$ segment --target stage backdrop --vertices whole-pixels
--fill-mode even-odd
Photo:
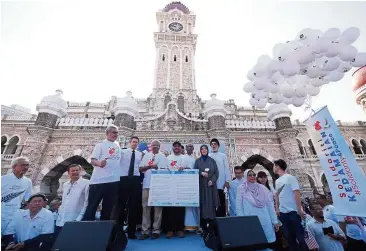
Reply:
[[[321,165],[323,169],[331,191],[334,204],[337,210],[337,213],[341,215],[366,217],[366,212],[365,208],[366,202],[366,179],[365,175],[357,163],[349,147],[337,126],[327,107],[323,107],[308,119],[305,123],[309,134],[317,153]]]

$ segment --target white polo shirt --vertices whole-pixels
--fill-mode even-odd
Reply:
[[[32,219],[30,218],[30,214],[29,210],[22,210],[17,212],[14,216],[12,220],[5,231],[4,230],[4,235],[15,235],[15,239],[16,239],[18,243],[23,242],[27,240],[32,239],[42,234],[49,234],[54,233],[54,218],[52,212],[46,209],[42,208],[38,214]]]
[[[160,153],[156,154],[150,153],[146,153],[143,158],[140,164],[140,167],[148,166],[149,162],[151,161],[157,165],[158,167],[158,169],[164,169],[168,167],[168,163],[167,159],[164,154]],[[146,170],[144,173],[143,188],[150,188],[151,173],[151,169]]]
[[[63,188],[62,203],[58,211],[58,215],[56,223],[56,226],[62,226],[68,221],[81,221],[85,212],[86,208],[88,204],[89,184],[89,180],[84,179],[80,177],[73,185],[70,180],[64,183]]]
[[[96,184],[109,183],[116,182],[120,180],[119,174],[121,154],[121,150],[120,146],[117,141],[113,142],[105,140],[96,145],[93,151],[91,158],[96,160],[101,161],[107,158],[107,163],[105,167],[94,166],[93,172],[90,180],[90,184]]]
[[[18,178],[13,174],[15,173],[11,173],[7,175],[1,176],[1,232],[3,233],[5,229],[10,222],[13,216],[16,212],[20,210],[21,203],[28,200],[32,193],[32,183],[30,179],[26,177]]]
[[[297,207],[294,194],[293,192],[297,190],[300,190],[299,184],[296,178],[296,177],[286,173],[276,180],[275,185],[276,183],[276,190],[278,194],[279,198],[279,209],[281,213],[288,213],[292,211],[296,211],[297,213]]]

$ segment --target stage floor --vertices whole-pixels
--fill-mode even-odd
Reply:
[[[143,240],[129,240],[125,251],[192,251],[211,251],[204,244],[203,240],[201,236],[194,233],[187,233],[185,238],[181,238],[175,237],[170,239],[166,239],[164,235],[158,239],[154,240],[149,239]]]

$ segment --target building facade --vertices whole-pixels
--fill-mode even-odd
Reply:
[[[22,155],[30,158],[30,167],[27,174],[32,180],[35,192],[39,191],[51,196],[59,195],[63,182],[67,181],[66,169],[69,164],[74,163],[82,165],[87,173],[91,172],[90,158],[94,145],[105,138],[105,130],[108,125],[115,124],[121,129],[119,141],[122,147],[126,147],[130,136],[137,135],[141,141],[150,142],[157,138],[169,151],[169,144],[177,140],[183,143],[206,144],[214,137],[219,139],[224,146],[232,169],[236,164],[256,171],[263,170],[273,177],[273,159],[284,158],[289,164],[290,172],[297,176],[303,187],[305,196],[315,191],[322,193],[327,190],[326,181],[314,148],[304,125],[298,121],[292,122],[290,109],[286,106],[268,114],[266,110],[237,106],[234,100],[220,101],[214,93],[209,100],[202,99],[197,95],[195,77],[195,53],[197,36],[194,32],[196,16],[180,2],[173,2],[155,14],[158,30],[154,35],[156,49],[155,76],[151,95],[145,99],[135,99],[129,91],[125,97],[112,97],[107,103],[74,103],[65,101],[62,96],[62,91],[58,90],[56,94],[44,97],[37,106],[38,114],[21,113],[20,107],[13,107],[14,113],[18,109],[20,113],[2,114],[1,137],[2,175],[11,172],[10,162],[15,157]],[[366,172],[366,123],[359,121],[352,123],[338,122],[339,127],[362,169]]]

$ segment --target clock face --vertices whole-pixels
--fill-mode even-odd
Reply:
[[[182,31],[183,27],[183,25],[179,23],[175,22],[169,24],[169,29],[175,32],[177,32]]]

